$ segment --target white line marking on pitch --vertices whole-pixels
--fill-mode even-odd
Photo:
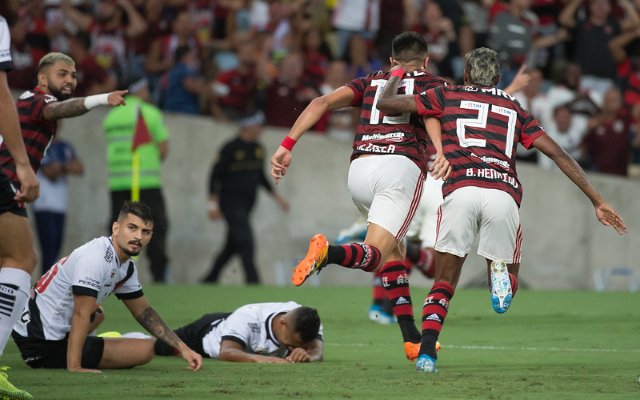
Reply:
[[[442,348],[477,350],[504,350],[513,351],[517,350],[526,351],[542,351],[565,352],[604,352],[611,353],[615,352],[626,353],[640,353],[640,349],[597,349],[579,348],[539,347],[518,347],[496,346],[476,346],[462,345],[464,346],[456,345],[442,345]],[[361,343],[325,343],[325,345],[334,346],[341,346],[364,347],[374,346],[391,347],[390,345],[386,345]]]

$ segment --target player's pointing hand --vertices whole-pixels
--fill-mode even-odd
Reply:
[[[109,93],[108,100],[108,104],[112,106],[126,105],[126,101],[125,101],[123,96],[127,94],[129,90],[125,90],[121,91],[116,91]]]

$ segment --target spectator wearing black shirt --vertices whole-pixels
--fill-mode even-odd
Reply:
[[[203,282],[216,283],[222,270],[233,255],[238,254],[241,258],[246,277],[246,282],[255,284],[259,283],[259,278],[254,261],[254,241],[249,216],[255,203],[258,187],[263,186],[275,199],[282,210],[288,211],[289,205],[287,201],[278,194],[268,181],[264,172],[264,147],[257,141],[261,134],[264,121],[263,113],[258,113],[241,121],[242,127],[237,137],[228,142],[223,146],[212,170],[209,189],[209,205],[208,214],[211,219],[218,219],[223,216],[227,224],[227,236],[226,243],[222,251],[215,259],[211,271]]]

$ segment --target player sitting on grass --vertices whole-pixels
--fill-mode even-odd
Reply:
[[[323,360],[322,326],[316,309],[305,307],[291,301],[284,303],[261,303],[242,306],[232,313],[219,313],[207,314],[193,323],[175,330],[176,335],[203,357],[216,358],[222,361],[265,363],[297,363],[319,361]],[[163,342],[152,339],[155,343],[155,354],[165,356],[175,355],[175,350]]]
[[[199,370],[202,365],[202,357],[187,346],[173,333],[147,301],[138,280],[136,266],[130,257],[138,255],[151,239],[153,226],[153,216],[148,206],[138,202],[126,202],[121,210],[117,221],[112,224],[112,237],[102,237],[95,239],[80,247],[54,265],[38,282],[22,316],[16,324],[12,335],[25,362],[33,368],[65,368],[70,371],[100,373],[98,369],[114,369],[129,368],[148,363],[154,357],[153,344],[147,340],[124,338],[105,338],[88,335],[105,319],[99,306],[113,292],[125,305],[140,325],[160,340],[178,351],[189,364],[188,369]]]

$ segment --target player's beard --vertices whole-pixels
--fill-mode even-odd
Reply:
[[[134,242],[139,245],[139,246],[138,250],[131,250],[125,247],[121,247],[124,253],[130,256],[138,256],[140,253],[142,249],[142,243],[138,242]]]
[[[72,97],[73,95],[74,89],[72,86],[70,93],[68,94],[63,94],[62,92],[62,88],[58,88],[54,86],[51,82],[49,82],[48,87],[50,93],[60,101],[63,101],[68,99]]]

